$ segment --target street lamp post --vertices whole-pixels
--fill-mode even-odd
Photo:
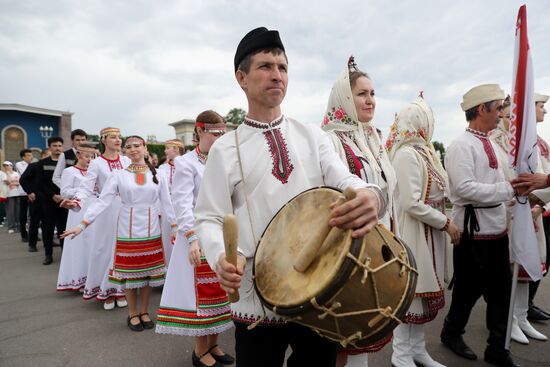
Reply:
[[[49,126],[40,126],[39,130],[42,137],[43,138],[45,139],[45,146],[47,149],[48,145],[48,140],[51,136],[52,138],[53,131],[53,127]]]

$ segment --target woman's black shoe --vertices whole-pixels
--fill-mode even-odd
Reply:
[[[222,355],[217,355],[213,353],[212,354],[212,350],[219,346],[216,343],[215,345],[211,347],[208,351],[216,361],[224,365],[230,365],[235,363],[235,358],[230,355],[226,353]]]
[[[541,310],[533,306],[528,309],[527,318],[530,321],[549,321],[550,317]]]
[[[140,319],[140,316],[139,315],[135,315],[133,316],[128,316],[127,320],[127,324],[129,328],[133,331],[139,332],[144,330],[144,328],[140,320],[140,323],[136,324],[135,325],[131,323],[131,319],[136,318]]]
[[[213,365],[208,365],[202,362],[201,363],[201,359],[209,353],[208,351],[200,356],[197,356],[194,350],[193,351],[192,356],[192,360],[193,366],[198,367],[222,367],[224,366],[216,361]]]
[[[152,320],[146,321],[143,320],[142,317],[144,315],[150,316],[149,315],[148,313],[143,313],[139,315],[140,320],[142,325],[144,329],[150,329],[154,328],[154,323]]]

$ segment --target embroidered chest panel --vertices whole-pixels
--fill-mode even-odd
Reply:
[[[548,145],[543,139],[538,136],[537,137],[537,145],[538,145],[541,156],[545,158],[547,160],[549,160],[549,150],[550,150]]]
[[[286,142],[280,128],[280,126],[284,120],[283,115],[270,123],[261,123],[246,117],[243,123],[255,129],[264,130],[262,132],[267,143],[272,160],[272,175],[283,184],[286,184],[294,168],[293,164],[291,162]]]
[[[493,146],[488,138],[487,134],[468,128],[465,130],[469,132],[481,141],[489,162],[489,167],[493,169],[498,169],[498,161]]]
[[[107,165],[109,169],[109,171],[120,170],[124,169],[124,168],[120,159],[120,157],[114,160],[111,160],[102,156],[100,157],[103,158]]]
[[[272,173],[274,177],[284,184],[286,184],[294,168],[294,167],[290,160],[286,143],[282,134],[279,128],[274,129],[263,132],[265,138],[269,148],[272,159]]]
[[[349,145],[342,142],[342,145],[345,153],[346,159],[350,173],[354,174],[360,178],[362,178],[361,173],[362,168],[363,170],[363,165],[360,160]]]

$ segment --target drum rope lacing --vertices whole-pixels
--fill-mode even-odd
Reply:
[[[319,334],[339,343],[344,349],[349,345],[358,348],[354,343],[354,341],[363,339],[362,331],[358,331],[347,337],[340,334],[339,318],[377,313],[378,314],[369,321],[369,326],[372,327],[383,319],[390,318],[399,323],[403,323],[396,315],[398,308],[395,310],[388,306],[384,308],[380,308],[380,299],[375,275],[371,277],[377,308],[359,311],[340,313],[334,312],[341,307],[341,303],[336,301],[328,308],[318,303],[315,297],[309,300],[313,307],[323,313],[317,316],[320,319],[324,319],[328,316],[333,316],[337,332],[331,331],[308,324],[307,326]],[[399,273],[402,277],[407,270],[412,271],[417,273],[417,270],[408,264],[406,251],[400,251],[398,256],[378,267],[374,268],[370,268],[371,258],[367,256],[364,263],[362,262],[352,254],[348,252],[346,256],[350,259],[354,261],[357,266],[363,269],[363,275],[361,279],[362,285],[367,281],[369,272],[374,274],[388,266],[396,262],[401,263],[401,268]],[[290,318],[293,322],[300,323],[301,317]],[[383,237],[378,228],[375,228],[380,234]],[[329,336],[334,334],[334,338]]]

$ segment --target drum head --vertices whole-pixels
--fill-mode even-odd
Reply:
[[[292,265],[305,244],[320,233],[324,233],[330,229],[328,225],[331,213],[330,204],[338,200],[342,195],[341,191],[331,188],[324,187],[308,190],[298,195],[285,205],[272,220],[261,237],[254,260],[254,278],[255,286],[264,304],[281,314],[288,314],[290,310],[302,309],[309,306],[312,298],[328,298],[338,290],[338,279],[344,279],[346,270],[341,268],[348,252],[353,243],[359,253],[360,241],[352,241],[351,230],[343,231],[337,243],[322,250],[315,258],[307,270],[303,273],[297,272]],[[353,266],[347,266],[349,272]]]

